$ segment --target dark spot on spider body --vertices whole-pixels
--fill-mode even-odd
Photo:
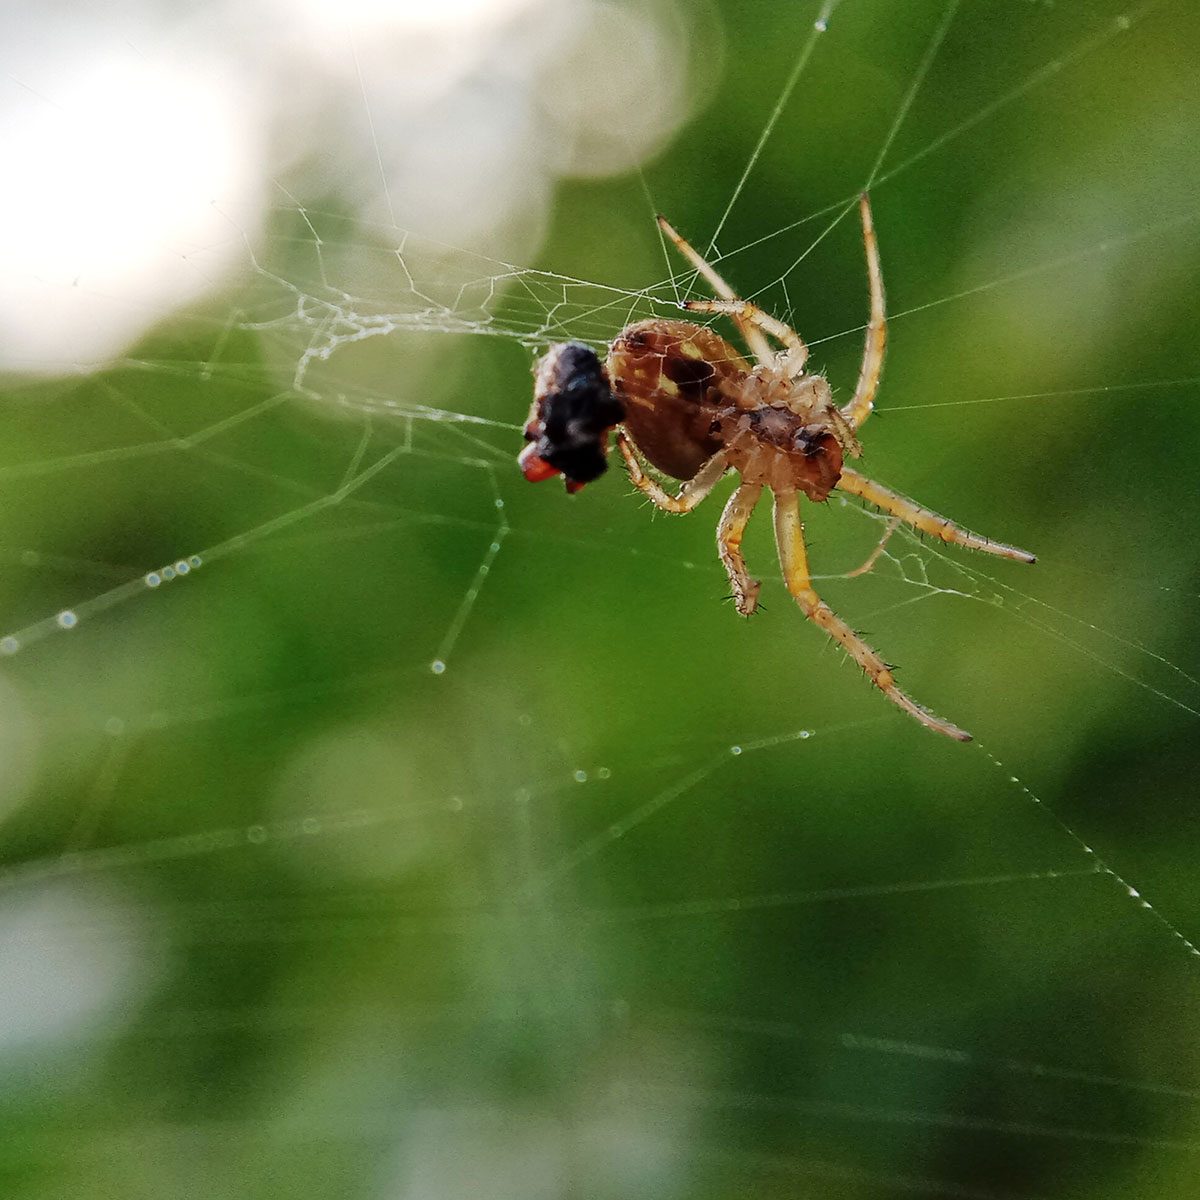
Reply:
[[[677,352],[665,354],[661,370],[665,377],[678,386],[681,396],[696,403],[704,401],[716,372],[712,364],[706,360],[686,356]]]
[[[803,453],[806,457],[811,458],[821,454],[832,453],[838,445],[836,437],[832,434],[827,426],[809,424],[794,433],[793,440],[793,448]]]
[[[713,331],[689,322],[651,319],[624,328],[613,341],[606,365],[614,392],[626,404],[625,428],[652,465],[676,479],[688,479],[721,446],[711,427],[717,408],[727,406],[724,389],[734,387],[748,366],[735,349]]]

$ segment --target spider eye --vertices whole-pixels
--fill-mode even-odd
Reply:
[[[534,402],[523,434],[528,444],[517,460],[526,478],[535,482],[563,473],[569,492],[574,492],[601,475],[607,467],[608,433],[624,416],[623,406],[613,393],[605,370],[596,352],[582,343],[566,343],[553,346],[536,366]]]

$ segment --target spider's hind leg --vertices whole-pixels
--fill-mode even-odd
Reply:
[[[992,540],[967,530],[903,495],[846,467],[840,476],[837,487],[858,496],[921,532],[942,541],[1017,561],[1028,563],[1036,563],[1036,556],[1022,549]]]
[[[680,514],[689,512],[705,499],[727,470],[725,449],[719,450],[700,467],[695,476],[685,482],[679,492],[673,496],[645,472],[635,444],[625,431],[619,430],[616,437],[617,447],[625,461],[632,483],[658,508],[669,513]]]
[[[749,575],[740,549],[746,526],[761,494],[762,486],[758,484],[742,484],[732,494],[722,514],[717,531],[718,552],[729,577],[736,608],[739,614],[748,617],[757,610],[761,581]]]
[[[794,491],[775,493],[775,528],[777,545],[786,585],[805,615],[842,646],[863,669],[872,682],[895,704],[928,728],[959,741],[972,740],[969,733],[923,708],[896,686],[892,670],[868,644],[824,603],[812,587],[797,496]]]

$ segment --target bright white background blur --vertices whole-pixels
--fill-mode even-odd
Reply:
[[[671,2],[622,4],[592,0],[252,0],[165,6],[136,0],[7,7],[0,21],[0,156],[8,183],[0,192],[0,370],[52,374],[98,365],[120,355],[162,317],[228,284],[263,241],[269,207],[282,204],[330,209],[518,262],[535,253],[557,178],[625,172],[662,146],[687,114],[687,32]]]
[[[309,1200],[690,1200],[698,1196],[1190,1197],[1199,1108],[1195,782],[1199,689],[1196,284],[1200,276],[1199,23],[1190,0],[964,3],[521,0],[336,0],[62,0],[0,8],[0,614],[0,1200],[305,1197]],[[748,556],[771,590],[762,620],[736,621],[712,542],[719,504],[688,521],[652,520],[617,471],[579,498],[525,484],[514,464],[534,356],[563,335],[604,343],[628,320],[677,311],[650,213],[660,207],[703,249],[714,234],[730,282],[794,322],[839,390],[857,378],[867,301],[860,229],[819,219],[879,164],[873,194],[893,324],[879,418],[868,429],[869,473],[974,527],[1038,551],[1032,571],[894,537],[871,575],[854,575],[885,529],[848,505],[811,512],[814,564],[832,606],[899,661],[916,695],[978,734],[974,748],[949,744],[894,713],[787,603],[765,513],[749,529]]]
[[[687,31],[670,3],[626,5],[582,0],[255,0],[182,5],[120,0],[5,9],[0,19],[0,156],[7,182],[0,190],[0,373],[70,376],[117,360],[158,323],[227,289],[250,271],[269,241],[271,208],[332,210],[356,223],[355,250],[326,247],[343,284],[354,288],[371,244],[393,248],[407,229],[434,243],[525,262],[536,254],[558,178],[626,172],[663,145],[686,115]],[[99,895],[72,885],[53,885],[0,907],[0,1046],[20,1054],[119,1018],[146,981],[134,911],[116,888]],[[0,705],[0,815],[21,802],[35,773],[36,736],[19,694],[6,686]],[[43,954],[31,929],[50,914],[56,927],[87,911],[85,943],[57,956]],[[123,931],[118,939],[93,936],[109,926]]]

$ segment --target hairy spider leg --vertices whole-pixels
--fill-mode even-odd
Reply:
[[[656,220],[663,233],[669,238],[676,248],[703,277],[718,296],[729,301],[739,301],[737,293],[718,273],[670,224],[660,213]],[[768,341],[760,330],[739,316],[735,316],[734,321],[747,344],[760,363],[765,364],[774,361],[775,355]]]
[[[717,531],[718,552],[729,577],[737,612],[744,616],[750,616],[757,609],[761,581],[749,575],[741,550],[741,545],[747,524],[762,492],[762,484],[742,484],[731,494],[720,519]]]
[[[867,643],[826,605],[812,587],[797,494],[791,490],[775,491],[774,514],[776,541],[786,586],[804,614],[844,648],[888,699],[928,728],[960,741],[971,741],[970,734],[923,708],[897,687],[891,669]]]
[[[844,467],[836,487],[858,496],[916,529],[940,540],[1020,562],[1035,563],[1036,557],[1025,550],[989,539],[969,531],[905,496],[868,478],[849,468]]]
[[[830,407],[827,412],[833,431],[847,453],[856,458],[861,457],[862,453],[862,447],[854,429],[846,419],[842,411],[836,408]]]
[[[701,503],[725,474],[727,453],[724,449],[718,451],[701,466],[694,477],[686,482],[676,495],[672,496],[645,472],[634,442],[625,431],[618,431],[616,438],[616,444],[625,461],[632,483],[659,508],[667,512],[678,514],[689,512]]]
[[[808,347],[796,332],[785,323],[767,313],[753,302],[737,299],[720,300],[697,300],[685,301],[682,306],[688,311],[728,315],[736,321],[741,330],[748,325],[754,326],[775,337],[785,348],[785,366],[790,377],[796,378],[803,374],[808,355]],[[777,356],[772,355],[770,361],[777,361]]]
[[[884,288],[877,240],[869,198],[865,192],[859,199],[867,264],[870,296],[870,316],[865,335],[864,354],[854,396],[840,411],[853,428],[860,428],[872,412],[881,376],[887,340],[887,329]]]

